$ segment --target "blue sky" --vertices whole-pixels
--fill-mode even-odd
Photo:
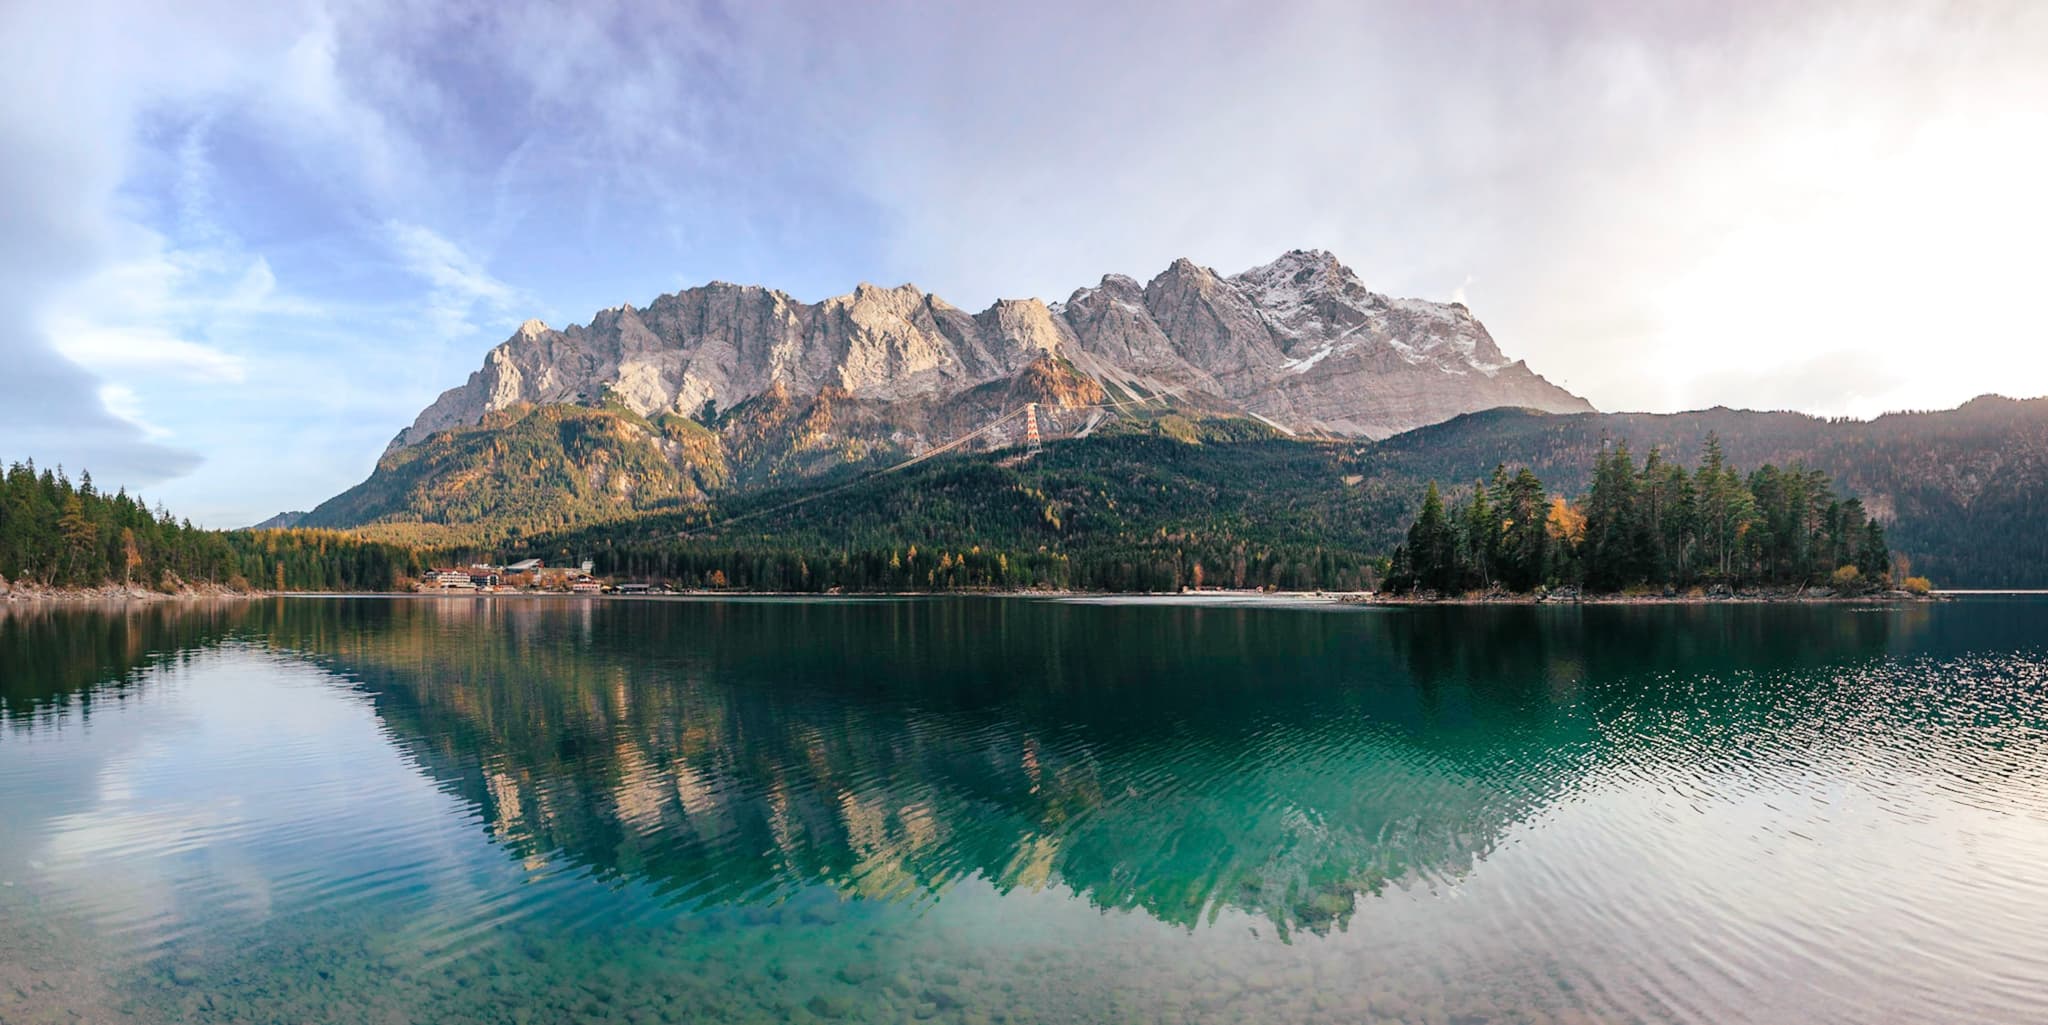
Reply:
[[[1679,409],[1719,403],[1851,415],[1952,405],[1979,393],[2048,394],[2048,338],[2037,306],[2048,221],[2048,5],[2027,2],[1726,4],[1296,3],[1090,5],[398,3],[289,0],[273,5],[26,0],[0,8],[0,34],[19,50],[0,80],[0,456],[90,468],[212,526],[310,506],[364,477],[391,436],[529,315],[558,326],[713,278],[770,284],[812,301],[867,281],[916,283],[975,309],[1001,295],[1058,298],[1112,270],[1146,277],[1182,254],[1230,273],[1295,247],[1330,248],[1382,292],[1467,301],[1508,352],[1609,409]]]

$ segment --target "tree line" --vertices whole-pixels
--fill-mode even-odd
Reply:
[[[741,545],[679,541],[598,543],[585,549],[562,548],[561,561],[588,554],[598,575],[630,580],[659,581],[686,588],[824,593],[828,591],[1079,590],[1118,592],[1176,592],[1187,588],[1216,587],[1292,590],[1367,590],[1377,578],[1375,560],[1363,553],[1335,547],[1256,544],[1228,539],[1212,542],[1185,540],[1084,548],[1072,550],[994,548],[973,544],[957,547],[904,544],[882,547],[786,547],[776,544]]]
[[[201,584],[230,589],[375,591],[392,590],[424,570],[423,554],[417,550],[321,530],[216,531],[200,528],[119,489],[111,494],[98,490],[87,471],[74,482],[60,469],[37,469],[32,461],[13,463],[0,481],[0,578],[49,587],[93,587],[116,584],[171,591]]]
[[[1766,465],[1745,476],[1727,462],[1717,435],[1708,435],[1701,464],[1691,473],[1653,447],[1639,467],[1625,442],[1609,445],[1597,456],[1588,493],[1578,502],[1550,492],[1532,470],[1500,467],[1449,506],[1435,481],[1429,483],[1421,509],[1387,566],[1388,590],[1448,594],[1494,590],[1523,593],[1566,587],[1600,594],[1712,586],[1735,588],[1824,586],[1849,594],[1901,585],[1922,591],[1929,585],[1894,565],[1882,522],[1868,514],[1859,499],[1837,497],[1828,474],[1804,467]]]
[[[1985,396],[1952,410],[1888,414],[1869,421],[1825,420],[1796,413],[1714,409],[1672,414],[1621,413],[1556,415],[1516,409],[1490,409],[1358,447],[1353,469],[1377,498],[1366,547],[1386,553],[1402,541],[1428,479],[1465,485],[1488,476],[1496,463],[1529,466],[1554,491],[1580,495],[1591,485],[1590,473],[1609,438],[1628,438],[1639,460],[1653,444],[1665,458],[1696,467],[1703,458],[1705,437],[1717,433],[1728,460],[1746,468],[1797,463],[1825,471],[1841,493],[1861,496],[1869,513],[1882,517],[1891,549],[1911,556],[1915,575],[1930,576],[1951,587],[2038,587],[2048,580],[2048,532],[2037,528],[2048,514],[2048,397],[2019,401]]]
[[[1381,553],[1359,543],[1364,511],[1334,470],[1335,448],[1268,442],[1195,445],[1158,437],[1124,436],[1057,443],[1030,460],[998,455],[939,460],[841,488],[801,487],[723,496],[715,506],[509,538],[490,553],[502,562],[537,556],[559,566],[591,558],[599,575],[695,587],[790,591],[830,590],[867,591],[1047,589],[1167,592],[1200,587],[1360,590],[1376,585]]]

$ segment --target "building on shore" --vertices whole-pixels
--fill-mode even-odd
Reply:
[[[474,590],[478,585],[473,581],[471,573],[465,570],[448,569],[435,571],[429,574],[425,584],[429,589],[450,590]]]

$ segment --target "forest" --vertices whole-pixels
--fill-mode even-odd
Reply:
[[[1437,492],[1438,505],[1483,497],[1489,513],[1522,507],[1500,553],[1433,567],[1428,590],[1832,585],[1834,572],[1853,564],[1868,586],[1923,575],[1949,586],[2039,586],[2048,563],[2048,401],[1982,400],[1945,413],[1893,414],[1868,423],[1722,409],[1683,414],[1546,414],[1507,409],[1471,414],[1377,442],[1302,441],[1244,432],[1244,420],[1171,418],[1113,434],[937,459],[894,471],[733,488],[711,475],[644,492],[611,514],[597,492],[574,491],[549,476],[562,466],[628,468],[642,436],[609,411],[539,411],[498,428],[451,434],[447,446],[417,446],[422,472],[363,484],[398,488],[384,499],[440,516],[321,529],[214,532],[195,528],[132,497],[26,464],[11,468],[0,491],[0,575],[48,586],[206,584],[292,590],[401,589],[430,567],[540,557],[556,567],[592,560],[600,576],[694,587],[808,592],[1040,588],[1151,592],[1203,587],[1351,590],[1376,588],[1391,568],[1417,575],[1409,527],[1431,481],[1480,482]],[[1654,454],[1616,479],[1621,437]],[[1872,522],[1881,522],[1886,557],[1859,558]],[[450,490],[447,474],[469,481],[480,466],[494,491]],[[694,444],[703,432],[672,417],[655,427]],[[1701,504],[1725,498],[1741,516],[1702,520]],[[1526,513],[1534,492],[1546,505],[1539,537]],[[1625,495],[1629,516],[1606,516],[1610,495]],[[1554,529],[1550,517],[1556,493],[1588,497],[1563,504]],[[1495,481],[1487,476],[1498,463],[1528,468]],[[1470,509],[1442,509],[1455,534]],[[1577,538],[1577,516],[1590,520],[1591,541]],[[1765,469],[1737,475],[1733,462]]]
[[[1248,419],[1183,411],[1107,424],[1087,438],[1053,441],[1033,455],[1014,448],[935,459],[892,472],[875,472],[896,462],[855,446],[850,426],[827,426],[803,446],[761,442],[760,431],[797,429],[775,415],[701,414],[717,431],[676,415],[641,419],[612,406],[518,408],[388,455],[377,473],[301,522],[434,553],[445,562],[543,557],[557,566],[590,558],[609,575],[681,583],[769,589],[1042,586],[1153,591],[1201,581],[1260,586],[1350,589],[1371,584],[1374,560],[1402,543],[1429,481],[1472,482],[1500,463],[1528,467],[1554,492],[1583,493],[1602,454],[1616,438],[1692,467],[1713,433],[1731,463],[1817,469],[1883,524],[1891,550],[1946,587],[2042,586],[2048,570],[2048,401],[1985,397],[1950,411],[1887,414],[1870,422],[1718,408],[1678,414],[1548,414],[1511,408],[1477,412],[1378,441],[1284,438]],[[770,467],[765,453],[789,450],[826,468]]]
[[[786,488],[726,496],[715,505],[550,533],[515,536],[493,550],[504,561],[537,556],[558,564],[590,558],[601,574],[696,587],[803,591],[1049,588],[1115,591],[1168,591],[1198,587],[1358,590],[1375,585],[1379,551],[1370,548],[1355,492],[1341,483],[1338,448],[1273,440],[1183,440],[1157,435],[1124,435],[1058,443],[1029,458],[1015,451],[934,461],[846,486]]]
[[[1588,486],[1604,445],[1626,438],[1639,454],[1657,446],[1664,459],[1698,464],[1707,436],[1715,434],[1729,461],[1743,466],[1798,465],[1824,471],[1843,493],[1859,496],[1869,514],[1884,521],[1891,549],[1910,558],[1913,572],[1937,580],[1945,587],[2048,587],[2048,453],[2048,398],[2016,400],[1987,395],[1950,410],[1890,413],[1868,421],[1719,408],[1674,414],[1602,413],[1551,415],[1516,408],[1472,413],[1360,447],[1352,466],[1372,507],[1370,547],[1385,553],[1402,540],[1427,481],[1466,482],[1488,475],[1497,462],[1528,466],[1554,490],[1576,495]]]
[[[1896,567],[1881,522],[1867,513],[1860,499],[1837,497],[1827,473],[1795,465],[1787,469],[1768,464],[1745,476],[1728,463],[1717,435],[1708,434],[1699,466],[1691,472],[1653,447],[1639,468],[1625,441],[1606,446],[1594,462],[1589,491],[1577,502],[1555,494],[1526,466],[1511,474],[1503,465],[1448,506],[1436,482],[1429,482],[1419,513],[1391,557],[1386,583],[1391,592],[1449,595],[1493,591],[1528,593],[1563,588],[1603,594],[1706,588],[1826,588],[1837,594],[1857,594],[1899,586],[1924,593],[1931,584]]]
[[[37,469],[32,461],[13,463],[0,481],[0,576],[11,582],[58,588],[118,584],[171,592],[202,585],[233,590],[386,591],[423,572],[423,555],[416,550],[324,530],[216,531],[199,528],[120,490],[110,494],[97,490],[88,471],[74,482],[59,469]]]

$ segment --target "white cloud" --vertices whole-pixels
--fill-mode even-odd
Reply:
[[[150,328],[108,328],[73,322],[56,324],[51,330],[60,352],[73,361],[104,376],[126,378],[169,376],[190,382],[211,383],[239,383],[246,378],[245,362],[235,355]],[[132,397],[133,392],[124,385],[120,391]],[[109,392],[103,387],[100,394],[104,397]]]
[[[893,268],[969,307],[1019,291],[1055,298],[1106,270],[1148,275],[1178,255],[1233,271],[1297,245],[1331,248],[1382,291],[1467,300],[1508,352],[1611,409],[1785,403],[1823,413],[1948,404],[1989,388],[2048,393],[2048,340],[2029,295],[2048,274],[2041,182],[2047,179],[2048,5],[2013,0],[1907,3],[1454,5],[1391,3],[1273,4],[1164,19],[1134,9],[872,7],[806,20],[788,61],[790,102],[814,130],[835,131],[851,151],[844,172],[887,210]],[[1760,392],[1704,370],[1725,363],[1786,380]],[[1868,365],[1854,374],[1802,376],[1818,359],[1843,351]],[[866,44],[880,37],[917,59],[875,62]]]
[[[139,429],[146,438],[157,440],[168,438],[171,432],[146,420],[143,413],[141,400],[133,390],[124,385],[110,383],[101,386],[97,395],[110,413]]]
[[[424,313],[444,338],[469,334],[478,328],[471,318],[477,314],[502,317],[523,301],[518,291],[489,273],[481,262],[444,237],[421,225],[392,221],[385,226],[393,250],[407,270],[433,286]]]
[[[297,437],[308,450],[360,432],[366,461],[397,423],[367,423],[449,384],[476,332],[535,312],[581,317],[675,271],[811,290],[911,278],[966,306],[1017,293],[1056,299],[1107,270],[1147,275],[1181,254],[1232,271],[1297,245],[1332,249],[1384,292],[1466,300],[1510,353],[1609,408],[1768,403],[1836,413],[1946,404],[1988,388],[2048,393],[2048,357],[2038,303],[2048,156],[2048,5],[2012,0],[1722,4],[1299,2],[1154,9],[1049,1],[1049,6],[758,3],[716,9],[620,2],[440,6],[296,0],[269,6],[33,0],[0,5],[0,36],[22,44],[0,71],[0,91],[34,101],[0,107],[0,317],[10,374],[0,374],[0,441],[62,448],[91,437],[93,461],[180,472],[194,461],[157,443],[167,432],[216,456],[195,502],[274,475],[234,442],[289,411],[327,417]]]

